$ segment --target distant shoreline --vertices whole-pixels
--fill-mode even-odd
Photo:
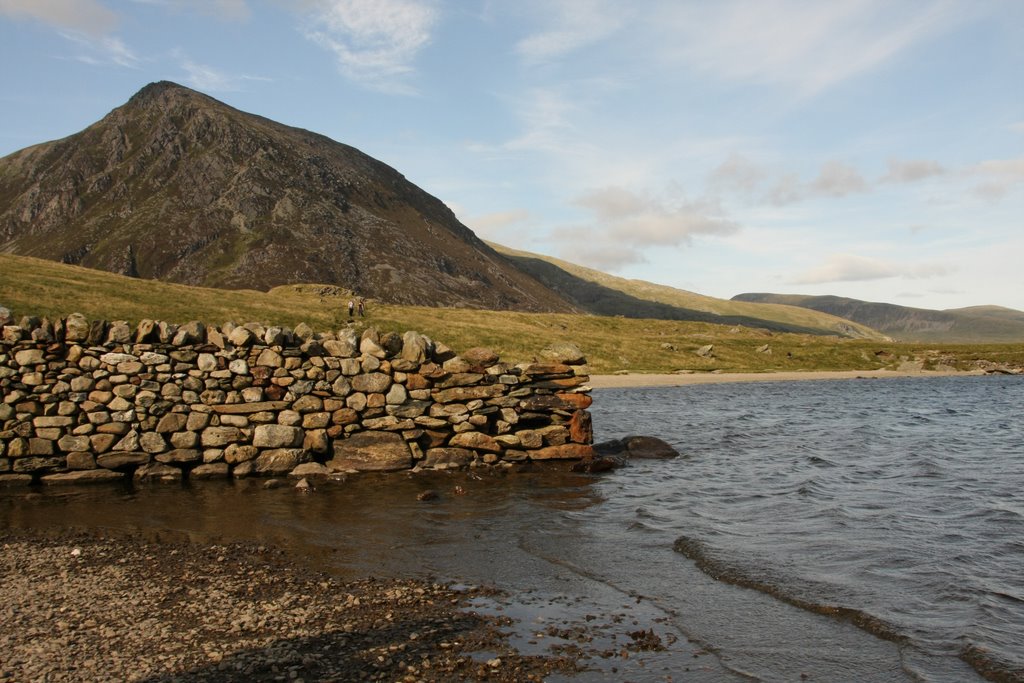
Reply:
[[[655,374],[636,373],[609,375],[591,375],[589,385],[594,389],[617,388],[635,388],[742,382],[758,382],[859,379],[914,377],[973,376],[985,375],[985,371],[932,371],[920,370],[904,371],[882,370],[844,370],[842,371],[795,371],[752,373],[701,373]]]

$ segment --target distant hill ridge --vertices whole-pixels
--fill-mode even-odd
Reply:
[[[513,249],[489,241],[492,247],[578,308],[599,315],[681,320],[765,328],[770,330],[882,340],[885,336],[867,326],[838,317],[790,305],[758,304],[724,300],[649,282],[618,277],[551,257]]]
[[[181,284],[265,290],[291,282],[340,284],[367,296],[397,303],[568,312],[573,307],[504,260],[466,228],[443,203],[408,181],[396,170],[347,145],[232,108],[212,98],[170,82],[151,83],[98,122],[67,138],[30,147],[0,159],[0,250]]]
[[[982,306],[945,310],[930,310],[827,295],[822,296],[763,293],[744,293],[733,297],[733,301],[797,306],[830,314],[863,324],[900,340],[910,341],[959,342],[967,343],[990,342],[1024,342],[1024,312],[996,306]]]

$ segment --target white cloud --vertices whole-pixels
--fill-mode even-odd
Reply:
[[[774,205],[779,206],[822,197],[841,198],[851,194],[866,192],[870,187],[858,170],[851,165],[837,160],[831,160],[822,164],[817,176],[809,182],[802,181],[798,174],[789,172],[782,174],[775,178],[763,199]]]
[[[593,221],[589,225],[558,228],[552,232],[552,237],[566,246],[565,251],[595,267],[614,269],[630,264],[644,261],[643,250],[653,247],[671,247],[688,244],[698,235],[727,235],[739,231],[739,225],[726,217],[718,204],[710,201],[682,201],[668,202],[657,198],[642,196],[622,187],[609,187],[593,191],[579,197],[574,203],[593,213]]]
[[[936,161],[928,160],[900,160],[890,159],[887,164],[889,169],[886,175],[881,178],[881,182],[909,183],[944,174],[946,171],[944,167]]]
[[[198,63],[191,59],[180,50],[174,50],[173,55],[178,61],[181,68],[186,72],[185,83],[194,88],[206,92],[228,92],[242,90],[245,83],[253,81],[270,81],[271,79],[263,77],[233,74],[209,65]]]
[[[93,36],[100,36],[108,33],[116,27],[119,21],[118,15],[96,0],[0,0],[0,13],[17,19],[30,18],[65,29],[79,32]]]
[[[754,2],[739,0],[719,0],[715,2],[665,3],[651,18],[662,32],[664,44],[678,46],[667,54],[675,60],[716,77],[739,82],[788,86],[805,95],[811,95],[842,81],[877,68],[915,43],[932,37],[955,23],[961,12],[959,5],[941,0],[903,4],[879,0],[834,0],[812,3],[801,0],[761,0]]]
[[[121,39],[114,36],[93,36],[77,31],[63,30],[58,33],[65,39],[78,45],[81,51],[73,57],[79,61],[96,66],[114,65],[130,68],[136,68],[140,60],[135,54]]]
[[[975,187],[975,193],[989,200],[999,200],[1009,193],[1016,187],[1024,185],[1024,158],[1017,159],[995,160],[985,160],[969,170],[972,175],[982,178],[982,182]]]
[[[574,128],[573,121],[579,106],[578,102],[553,89],[538,88],[525,93],[517,104],[517,113],[522,122],[523,132],[516,138],[507,142],[503,145],[505,149],[553,152],[564,152],[569,145],[568,141]]]
[[[516,47],[518,53],[529,63],[545,62],[560,57],[604,39],[621,27],[625,20],[623,16],[623,5],[609,0],[547,0],[536,7],[546,15],[547,27],[521,40]]]
[[[188,59],[181,60],[181,66],[188,74],[185,80],[190,86],[200,90],[215,92],[237,90],[236,80],[223,72],[210,66],[196,63]]]
[[[855,168],[847,164],[835,160],[824,163],[818,176],[809,186],[812,194],[820,196],[842,197],[851,194],[865,191],[867,187],[865,180]]]
[[[430,42],[432,30],[438,19],[438,13],[430,3],[414,0],[318,0],[309,4],[311,27],[306,34],[309,38],[334,53],[340,70],[349,78],[371,88],[387,92],[410,94],[413,90],[404,79],[414,71],[413,63],[418,53]]]
[[[790,281],[794,284],[803,285],[828,283],[869,281],[899,277],[911,279],[923,279],[948,275],[953,269],[945,265],[936,263],[908,264],[865,257],[852,254],[836,254],[827,258],[823,263],[800,274]]]
[[[749,196],[762,185],[768,175],[767,171],[760,166],[755,164],[745,157],[733,152],[727,159],[709,174],[708,183],[711,189],[733,191]]]

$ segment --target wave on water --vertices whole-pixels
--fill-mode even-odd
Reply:
[[[693,562],[702,571],[718,581],[760,592],[798,608],[849,623],[877,637],[902,645],[912,645],[912,640],[901,628],[865,611],[849,607],[819,603],[798,597],[788,592],[778,584],[750,576],[741,568],[715,557],[714,553],[704,544],[693,538],[682,536],[675,541],[673,549]],[[959,657],[985,679],[999,683],[1019,683],[1024,680],[1024,669],[1003,660],[984,646],[968,643],[958,653]],[[1008,600],[1022,602],[1016,596],[1002,595]]]
[[[909,640],[897,627],[861,610],[839,606],[814,603],[788,593],[777,585],[748,575],[741,569],[729,563],[716,559],[706,546],[698,540],[682,536],[675,541],[673,549],[694,562],[697,567],[716,580],[761,592],[799,608],[848,622],[874,635],[896,643],[906,644]]]

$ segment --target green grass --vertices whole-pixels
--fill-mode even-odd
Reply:
[[[966,368],[977,358],[1024,367],[1024,344],[957,345],[900,343],[811,335],[775,333],[751,328],[704,323],[561,314],[546,314],[384,305],[369,300],[366,318],[354,321],[358,327],[374,326],[383,331],[416,330],[461,352],[473,346],[489,346],[509,362],[531,361],[545,345],[557,341],[573,342],[586,352],[592,373],[704,371],[755,372],[897,368],[903,361],[917,359],[927,366],[949,365]],[[341,288],[309,285],[279,287],[269,292],[206,289],[138,279],[38,259],[0,254],[0,305],[10,308],[17,318],[28,314],[58,319],[76,311],[91,319],[138,321],[152,319],[181,323],[197,319],[209,324],[256,322],[293,327],[303,321],[319,331],[336,330],[347,324],[347,302],[351,294]],[[695,351],[710,343],[714,348],[712,357],[699,357]],[[757,351],[767,344],[771,354]]]

